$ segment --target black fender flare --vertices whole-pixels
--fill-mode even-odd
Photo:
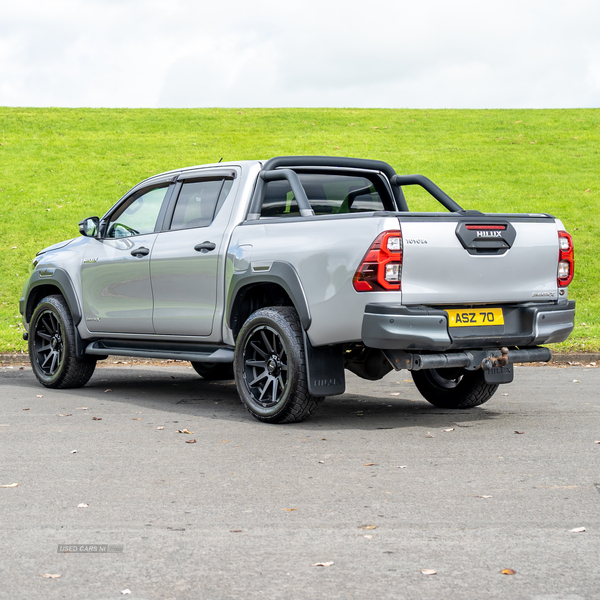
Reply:
[[[64,297],[69,307],[73,319],[73,323],[76,328],[81,321],[82,317],[82,311],[76,295],[73,283],[68,273],[64,269],[58,268],[42,268],[33,272],[29,281],[29,287],[22,300],[21,313],[24,315],[26,322],[29,322],[35,308],[32,301],[32,293],[37,287],[50,285],[56,287]]]
[[[227,296],[226,324],[233,329],[232,324],[233,311],[236,300],[243,289],[250,285],[265,283],[277,284],[283,288],[291,300],[299,316],[302,326],[305,331],[309,328],[312,320],[306,296],[298,274],[294,267],[289,263],[281,261],[274,261],[268,270],[252,270],[252,265],[244,272],[234,274],[231,279]]]

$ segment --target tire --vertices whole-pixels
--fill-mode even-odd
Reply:
[[[40,383],[45,387],[65,389],[81,387],[87,383],[95,370],[96,359],[88,358],[80,360],[76,358],[75,330],[71,314],[68,305],[63,297],[59,295],[51,295],[42,299],[36,307],[31,318],[29,333],[29,354],[33,372]]]
[[[193,368],[203,379],[211,381],[224,380],[230,380],[234,379],[233,363],[215,363],[191,362]]]
[[[302,421],[315,412],[323,401],[322,397],[312,396],[308,390],[306,362],[301,324],[295,309],[286,307],[271,307],[260,309],[253,313],[244,324],[237,338],[234,363],[234,370],[237,389],[241,399],[249,412],[259,421],[269,423],[293,423]]]
[[[449,368],[447,369],[435,369],[419,371],[412,371],[413,380],[418,390],[425,399],[436,407],[452,409],[466,409],[475,407],[485,403],[492,397],[498,388],[498,384],[487,384],[484,379],[484,374],[482,370],[469,371],[461,368]]]

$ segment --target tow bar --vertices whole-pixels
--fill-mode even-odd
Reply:
[[[551,360],[552,354],[548,348],[537,347],[525,349],[509,349],[505,347],[500,349],[488,350],[478,350],[449,353],[426,354],[410,353],[400,350],[382,350],[385,356],[395,370],[417,370],[461,367],[470,370],[483,369],[486,383],[509,383],[513,378],[512,364],[531,362],[547,362]]]

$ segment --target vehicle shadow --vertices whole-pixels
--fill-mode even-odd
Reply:
[[[103,405],[108,406],[118,403],[129,405],[136,411],[141,409],[167,412],[180,417],[196,417],[239,422],[254,426],[260,425],[246,410],[240,401],[234,381],[205,381],[190,368],[182,367],[154,367],[134,365],[127,366],[98,368],[86,387],[69,390],[44,390],[44,397],[49,400],[56,394],[61,396],[61,407],[70,398],[75,407],[83,403],[97,410]],[[447,427],[467,427],[477,422],[489,420],[501,415],[487,407],[464,410],[447,410],[434,407],[420,397],[413,386],[396,385],[389,379],[378,382],[360,382],[350,379],[347,393],[327,398],[314,416],[301,423],[285,425],[286,429],[300,427],[304,430],[342,429],[379,430],[412,427],[442,428]],[[28,367],[22,371],[13,373],[10,378],[21,387],[43,390]]]

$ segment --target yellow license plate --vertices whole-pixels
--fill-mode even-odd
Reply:
[[[452,327],[491,326],[504,324],[503,313],[501,308],[484,308],[480,309],[458,310],[447,310],[449,318],[449,326]]]

